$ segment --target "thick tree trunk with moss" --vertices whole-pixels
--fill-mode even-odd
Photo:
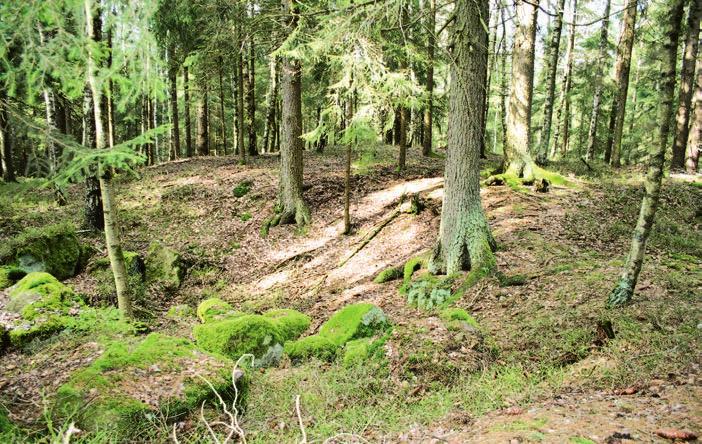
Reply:
[[[597,138],[597,129],[604,86],[603,78],[604,76],[604,66],[606,65],[607,57],[609,19],[611,4],[611,0],[606,0],[605,7],[604,17],[600,34],[598,61],[596,66],[595,81],[595,90],[593,98],[593,105],[590,119],[586,151],[586,160],[590,160],[594,158]]]
[[[188,66],[183,66],[184,88],[184,123],[185,127],[186,147],[186,153],[187,157],[192,157],[194,154],[192,142],[191,128],[190,103],[189,78],[189,70]]]
[[[698,169],[702,138],[702,58],[697,60],[696,73],[696,83],[694,97],[694,109],[692,115],[692,121],[687,144],[685,164],[686,171],[693,175]]]
[[[448,146],[446,162],[445,183],[439,239],[433,251],[429,266],[430,272],[452,274],[466,269],[480,274],[492,272],[496,266],[493,252],[494,243],[480,200],[479,154],[485,130],[483,108],[485,104],[485,90],[486,74],[488,34],[480,18],[488,15],[488,0],[457,0],[456,5],[456,19],[453,32],[453,56],[455,63],[451,64],[451,92],[449,100]]]
[[[627,0],[627,4],[622,21],[622,29],[617,49],[617,58],[615,66],[615,81],[617,88],[612,108],[613,116],[613,122],[610,153],[610,164],[615,167],[620,167],[621,147],[622,137],[628,90],[631,59],[635,33],[635,25],[637,12],[638,0]]]
[[[546,95],[543,107],[543,118],[537,155],[537,163],[544,165],[547,159],[551,137],[553,111],[553,107],[555,100],[555,88],[560,48],[565,0],[558,0],[556,15],[552,29],[550,31],[548,45],[546,52],[545,65],[544,69],[546,73]]]
[[[430,156],[432,153],[433,125],[433,101],[434,79],[434,60],[436,41],[435,35],[436,19],[436,0],[429,0],[429,9],[427,17],[427,67],[426,79],[427,103],[423,113],[422,144],[422,156]]]
[[[118,225],[112,198],[108,171],[103,171],[98,165],[98,171],[103,208],[106,244],[111,268],[115,281],[119,311],[125,317],[130,319],[133,315],[131,297],[127,283],[127,276],[125,262],[120,242]],[[92,49],[88,46],[87,63],[87,81],[92,94],[95,130],[95,144],[97,150],[106,148],[106,135],[104,129],[102,112],[100,104],[102,95],[95,76],[96,68]],[[92,20],[93,10],[92,0],[85,0],[86,32],[88,38],[94,37]]]
[[[661,66],[660,103],[658,113],[659,131],[657,144],[652,146],[650,154],[649,167],[645,181],[645,192],[636,226],[633,235],[631,246],[623,272],[616,287],[609,296],[607,303],[609,307],[618,306],[628,303],[632,297],[643,262],[646,244],[653,224],[659,200],[666,151],[670,129],[670,118],[672,114],[675,88],[676,62],[677,48],[684,5],[684,0],[672,0],[662,35],[668,36],[659,53]]]
[[[288,57],[283,57],[281,69],[281,94],[282,98],[280,148],[280,183],[278,208],[271,225],[295,223],[302,227],[310,222],[310,211],[303,197],[303,142],[301,138],[302,132],[301,89],[302,68],[299,61]],[[290,16],[289,29],[292,33],[298,23],[298,12],[292,0],[283,0],[284,5]]]
[[[512,88],[510,96],[507,123],[506,143],[504,149],[506,173],[512,175],[523,178],[528,181],[532,180],[534,176],[534,163],[530,153],[530,140],[532,108],[535,40],[537,9],[539,0],[528,3],[524,0],[516,0],[516,7],[517,25],[515,30],[512,57]]]
[[[694,74],[699,42],[700,25],[700,21],[702,14],[702,0],[692,0],[690,6],[687,23],[687,30],[686,41],[684,49],[680,80],[679,103],[676,115],[676,124],[674,129],[671,166],[671,170],[682,170],[684,167],[684,162],[689,130],[689,124],[690,110],[694,85]]]
[[[572,79],[574,55],[575,32],[576,30],[575,24],[577,19],[577,0],[573,0],[572,5],[571,28],[568,43],[566,68],[564,72],[561,93],[561,99],[557,114],[557,126],[554,138],[554,143],[551,151],[550,158],[554,159],[565,154],[568,146],[570,129],[570,107],[571,103],[570,92],[572,84]]]

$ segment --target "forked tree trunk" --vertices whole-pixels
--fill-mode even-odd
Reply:
[[[455,62],[450,65],[451,81],[449,103],[448,141],[444,193],[439,238],[433,251],[429,266],[430,272],[451,274],[470,269],[476,276],[494,271],[496,264],[493,252],[494,243],[480,200],[479,156],[485,128],[482,109],[485,105],[485,91],[488,35],[481,18],[488,15],[488,0],[457,0],[454,29],[454,43],[452,55]]]
[[[689,129],[689,124],[690,110],[694,85],[694,74],[699,42],[700,24],[700,20],[702,13],[702,0],[692,0],[690,6],[688,15],[686,43],[684,49],[680,80],[679,103],[676,115],[676,124],[673,130],[673,141],[671,165],[671,170],[682,170],[684,167],[684,162]]]
[[[684,0],[672,0],[662,35],[668,36],[659,53],[661,66],[660,101],[658,119],[659,131],[657,144],[651,146],[649,167],[644,186],[645,192],[636,226],[633,235],[630,249],[623,272],[615,289],[610,293],[607,303],[609,307],[619,306],[627,303],[631,300],[643,262],[646,243],[652,228],[659,200],[666,151],[670,129],[670,116],[672,116],[675,84],[677,47],[684,4]]]
[[[606,0],[605,7],[604,17],[600,34],[599,50],[598,59],[596,66],[595,81],[595,90],[593,98],[593,105],[590,119],[586,151],[586,160],[590,160],[594,158],[597,139],[597,128],[599,119],[602,94],[604,87],[603,76],[604,78],[604,67],[607,63],[608,32],[609,24],[609,17],[611,4],[611,0]]]
[[[107,171],[103,171],[98,165],[98,171],[103,207],[106,244],[111,268],[115,282],[119,310],[125,318],[133,317],[131,297],[127,283],[127,276],[125,262],[120,240],[116,213],[113,204],[110,182]],[[106,137],[101,107],[101,93],[95,75],[96,68],[92,50],[88,46],[87,63],[87,81],[92,92],[95,129],[95,139],[96,149],[104,149],[106,145],[105,141]],[[88,39],[94,37],[92,15],[92,0],[85,0],[86,32]]]
[[[186,148],[187,157],[192,157],[194,153],[192,142],[191,127],[190,104],[189,79],[189,70],[188,66],[183,66],[184,86],[184,122],[185,126]]]
[[[555,100],[555,88],[560,48],[565,0],[558,0],[556,15],[554,22],[553,27],[550,31],[548,46],[546,50],[546,63],[544,68],[546,72],[546,95],[543,107],[543,118],[537,155],[537,163],[541,164],[545,164],[547,159],[551,137],[553,111],[553,107]]]
[[[506,173],[512,175],[524,178],[527,182],[534,179],[534,163],[530,153],[530,139],[532,108],[535,40],[537,9],[539,4],[539,0],[528,2],[524,0],[516,0],[517,19],[518,23],[515,30],[512,57],[512,88],[510,96],[507,125],[507,135],[504,153],[505,159]]]
[[[278,212],[272,225],[292,223],[296,223],[300,226],[310,223],[310,211],[303,197],[303,147],[302,138],[301,85],[302,69],[299,61],[285,57],[282,61],[281,72],[281,94],[282,98],[280,146],[280,180]],[[290,15],[288,27],[289,31],[293,33],[298,24],[298,12],[294,0],[283,0],[284,7]]]
[[[607,148],[611,152],[610,162],[613,167],[620,167],[621,147],[622,137],[628,90],[631,59],[634,40],[635,26],[637,11],[637,4],[638,0],[627,0],[627,4],[622,21],[622,29],[617,49],[617,58],[615,66],[615,82],[617,86],[617,90],[612,107],[612,113],[614,114],[612,118],[612,129],[611,148]]]
[[[434,60],[436,41],[435,33],[436,23],[436,0],[429,0],[429,8],[427,20],[427,31],[428,35],[427,44],[427,69],[426,80],[427,102],[423,115],[422,142],[422,156],[430,156],[432,153],[433,126],[433,101],[434,79]]]
[[[575,33],[576,29],[575,25],[577,18],[577,0],[573,0],[572,5],[573,9],[572,14],[572,19],[568,44],[566,68],[564,73],[561,94],[561,102],[557,114],[557,128],[551,153],[550,158],[554,159],[565,154],[568,147],[570,131],[570,107],[571,103],[570,92],[572,84],[572,80],[574,53]]]
[[[699,161],[702,139],[702,58],[697,59],[696,74],[696,84],[694,96],[694,110],[692,116],[692,121],[687,144],[685,165],[687,173],[694,174],[697,170],[699,165]]]

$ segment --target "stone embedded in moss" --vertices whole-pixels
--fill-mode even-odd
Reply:
[[[193,334],[199,347],[206,351],[221,354],[232,358],[236,360],[244,354],[252,354],[255,358],[255,366],[266,366],[274,364],[280,358],[283,349],[282,345],[285,341],[284,335],[271,319],[260,315],[244,315],[239,317],[197,325],[193,328]]]
[[[181,282],[185,274],[185,270],[178,252],[168,247],[157,241],[153,241],[150,245],[147,252],[145,261],[146,269],[146,282],[158,284],[169,290],[174,290],[180,287]]]
[[[0,263],[14,265],[26,272],[41,271],[47,272],[55,276],[59,279],[64,279],[74,276],[79,270],[82,259],[82,249],[74,228],[71,224],[63,223],[40,228],[32,228],[26,230],[0,248]]]
[[[369,303],[357,303],[349,305],[338,311],[327,321],[321,326],[318,334],[328,339],[339,346],[343,345],[350,340],[365,337],[369,337],[386,329],[389,325],[387,318],[381,309],[374,305]]]
[[[403,267],[392,267],[384,270],[379,273],[374,279],[374,283],[383,283],[399,279],[403,277],[404,273]]]
[[[463,309],[459,308],[446,308],[440,312],[439,316],[444,322],[446,326],[449,330],[459,330],[464,323],[473,328],[478,329],[479,325],[473,316]]]
[[[237,311],[228,303],[217,297],[213,297],[204,300],[198,305],[196,315],[204,323],[215,321],[220,321],[225,319],[237,317],[242,315],[242,313]]]
[[[186,304],[178,304],[170,307],[166,314],[166,318],[170,319],[175,321],[184,320],[195,317],[196,313],[194,309]]]
[[[302,333],[308,329],[311,323],[310,317],[303,313],[290,309],[274,309],[263,313],[263,316],[272,320],[282,333],[285,340],[288,341],[298,338]]]
[[[285,343],[284,350],[291,360],[297,362],[315,357],[322,360],[331,361],[335,359],[339,347],[327,338],[317,335],[313,335],[294,341],[289,341]]]
[[[96,260],[87,267],[90,274],[97,282],[95,293],[100,299],[105,300],[116,298],[116,289],[113,275],[108,257],[103,257]],[[128,285],[135,301],[141,300],[145,294],[146,290],[145,285],[145,264],[143,259],[139,253],[128,251],[123,251],[127,273]]]
[[[108,343],[102,355],[85,368],[74,373],[66,384],[59,388],[52,412],[62,419],[73,415],[79,428],[89,431],[103,431],[116,441],[126,442],[138,439],[136,433],[150,426],[149,417],[164,417],[167,421],[199,408],[204,400],[215,399],[215,395],[207,384],[199,375],[208,380],[225,400],[231,399],[232,393],[231,369],[233,364],[230,360],[205,353],[199,350],[189,340],[153,333],[140,341],[134,337]],[[244,379],[236,383],[240,391],[239,405],[243,403],[246,392]]]
[[[25,276],[26,272],[15,266],[0,266],[0,290],[7,288],[14,284]]]
[[[83,300],[68,287],[46,272],[31,272],[10,288],[8,301],[5,307],[6,310],[21,315],[20,319],[14,320],[9,327],[8,337],[11,343],[16,346],[21,346],[35,338],[49,335],[64,329],[70,324],[71,316],[83,306]]]

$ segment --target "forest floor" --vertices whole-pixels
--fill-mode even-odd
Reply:
[[[642,171],[630,169],[616,174],[600,164],[592,172],[577,163],[552,165],[568,180],[545,193],[500,186],[483,188],[480,194],[498,246],[496,257],[501,276],[481,281],[454,304],[475,316],[481,331],[480,344],[466,343],[466,338],[445,327],[435,312],[409,307],[397,280],[378,285],[372,280],[381,270],[399,265],[432,247],[438,234],[442,193],[443,158],[411,158],[406,172],[396,173],[392,149],[377,147],[358,155],[352,181],[352,235],[343,236],[343,157],[333,149],[323,155],[305,153],[305,196],[312,210],[313,224],[301,231],[294,226],[274,227],[264,239],[258,229],[272,213],[277,189],[277,157],[260,155],[245,167],[228,157],[182,160],[144,169],[137,178],[118,178],[117,191],[125,249],[143,253],[155,238],[181,252],[189,268],[181,288],[168,294],[152,288],[137,308],[152,330],[189,337],[193,322],[168,320],[162,315],[174,304],[196,305],[202,299],[218,295],[242,311],[259,312],[272,308],[294,308],[312,316],[312,333],[336,310],[352,302],[369,301],[382,308],[395,326],[382,361],[352,368],[316,361],[294,366],[289,362],[254,373],[242,426],[249,442],[296,442],[300,436],[294,398],[301,395],[301,414],[309,442],[353,442],[571,442],[576,443],[671,442],[656,433],[668,429],[702,432],[702,177],[666,177],[660,209],[633,304],[620,310],[605,310],[604,301],[618,278],[640,203]],[[96,358],[88,337],[69,342],[45,341],[27,351],[9,353],[0,361],[0,400],[15,421],[29,425],[42,417],[46,399],[67,377],[67,372]],[[70,205],[57,208],[49,191],[30,181],[0,186],[0,241],[26,228],[68,219],[80,225],[82,186],[67,189]],[[403,194],[419,193],[426,206],[419,214],[400,213],[349,260],[361,240],[395,211]],[[195,415],[178,423],[182,443],[206,438],[206,432]],[[96,284],[87,272],[67,281],[77,292],[92,295]],[[150,441],[168,440],[168,427],[144,432]],[[233,188],[251,180],[251,190],[241,198],[234,197]],[[99,251],[104,250],[99,237],[82,233]],[[489,159],[481,172],[485,178],[498,159]],[[605,334],[609,322],[615,335]]]

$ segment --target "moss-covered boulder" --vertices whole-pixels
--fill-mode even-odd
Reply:
[[[311,323],[310,317],[298,311],[290,309],[274,309],[263,313],[263,316],[272,320],[277,325],[283,336],[284,340],[292,340],[298,338],[302,333],[308,329]]]
[[[157,241],[150,243],[145,259],[146,271],[146,279],[148,283],[158,284],[169,290],[174,290],[180,287],[181,282],[185,274],[185,270],[179,253],[173,249],[168,247]]]
[[[297,362],[309,359],[315,357],[321,360],[330,361],[335,359],[339,348],[334,342],[324,337],[317,335],[311,335],[296,341],[289,341],[284,344],[284,351],[292,361]]]
[[[451,330],[474,329],[479,330],[479,325],[473,316],[463,309],[451,307],[453,308],[447,308],[441,311],[439,315],[447,329]]]
[[[10,265],[8,266],[0,266],[0,290],[9,287],[14,284],[21,279],[26,275],[25,271],[15,266]]]
[[[380,334],[388,329],[389,325],[387,317],[379,307],[369,303],[358,303],[349,305],[338,311],[327,321],[321,326],[317,334],[296,341],[292,341],[285,344],[285,351],[293,361],[296,361],[314,356],[320,359],[331,360],[335,358],[341,348],[350,341],[361,338],[369,338]]]
[[[244,315],[242,313],[237,311],[227,302],[217,297],[213,297],[204,300],[198,305],[196,313],[198,318],[204,323],[218,321],[236,317]]]
[[[264,316],[247,314],[237,317],[194,326],[193,333],[199,347],[207,351],[224,355],[236,360],[244,354],[252,354],[255,358],[255,366],[268,366],[276,364],[281,357],[285,340],[285,336],[273,320]]]
[[[68,287],[46,272],[30,272],[9,290],[9,298],[3,310],[20,315],[5,325],[8,331],[8,336],[11,343],[16,346],[22,345],[35,338],[48,335],[64,329],[83,305],[83,300]]]
[[[175,321],[181,321],[188,320],[195,317],[196,313],[194,309],[190,306],[186,304],[178,304],[170,307],[166,314],[166,318]]]
[[[404,267],[391,267],[381,271],[374,279],[374,282],[379,284],[399,279],[404,276]]]
[[[89,366],[74,373],[66,384],[60,387],[57,394],[54,412],[63,419],[70,416],[76,420],[79,428],[89,431],[100,430],[116,442],[133,442],[150,426],[149,418],[161,417],[168,420],[200,407],[203,400],[216,398],[204,377],[224,399],[231,399],[233,392],[231,377],[232,361],[202,352],[188,340],[154,333],[141,340],[134,338],[107,343],[103,354]],[[237,384],[240,389],[239,403],[243,401],[246,391],[242,378]]]
[[[27,273],[38,271],[48,272],[59,279],[65,279],[74,276],[80,269],[84,259],[83,249],[76,235],[74,227],[70,224],[65,223],[47,226],[43,228],[32,228],[25,231],[0,247],[0,264],[13,265]]]

